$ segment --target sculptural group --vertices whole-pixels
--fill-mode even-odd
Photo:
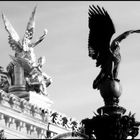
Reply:
[[[25,82],[26,90],[29,91],[36,91],[36,92],[47,96],[48,95],[47,91],[47,87],[51,84],[52,80],[51,77],[46,74],[47,73],[42,72],[42,68],[46,60],[45,57],[41,57],[37,60],[36,61],[36,56],[34,52],[34,48],[41,42],[43,41],[47,34],[47,29],[44,30],[44,34],[35,42],[31,42],[31,41],[33,37],[35,25],[35,19],[34,21],[36,9],[38,7],[35,7],[32,13],[26,28],[26,30],[22,40],[21,41],[17,33],[9,21],[4,14],[2,14],[2,18],[5,26],[5,28],[8,33],[8,38],[10,46],[15,53],[14,56],[10,55],[10,57],[12,60],[7,67],[7,71],[1,70],[0,74],[1,76],[1,80],[0,84],[2,89],[4,89],[7,93],[8,91],[8,87],[15,84],[15,76],[14,71],[18,70],[19,69],[23,69],[23,77],[19,80],[22,81],[22,79],[24,84]],[[6,80],[7,84],[3,83],[5,82]],[[19,68],[14,68],[17,67]]]
[[[88,44],[89,56],[94,60],[96,60],[96,66],[101,68],[101,70],[99,74],[94,81],[93,86],[94,89],[99,89],[100,84],[106,79],[108,78],[113,80],[120,81],[118,78],[118,72],[120,61],[121,61],[120,46],[121,41],[127,37],[131,34],[136,33],[140,33],[140,30],[130,30],[126,31],[120,35],[118,36],[111,42],[112,37],[116,31],[115,32],[115,27],[111,18],[107,11],[103,8],[98,7],[100,6],[95,7],[93,4],[89,9],[89,35]]]

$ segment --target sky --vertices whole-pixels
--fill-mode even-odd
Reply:
[[[101,97],[99,91],[92,88],[93,81],[101,69],[96,67],[95,62],[88,55],[88,36],[89,32],[88,23],[88,13],[89,5],[98,5],[107,10],[112,19],[116,29],[116,32],[113,36],[113,38],[127,30],[134,29],[140,29],[140,2],[138,1],[101,1],[0,1],[0,11],[4,13],[18,33],[22,40],[28,20],[35,5],[37,5],[37,9],[35,17],[36,24],[34,38],[33,40],[37,40],[42,35],[45,28],[49,31],[45,39],[35,48],[36,57],[45,56],[46,58],[46,63],[42,70],[52,77],[53,82],[48,88],[49,97],[54,103],[51,108],[63,113],[70,117],[73,117],[79,120],[89,117],[90,119],[95,111],[99,108],[104,105],[103,99]],[[140,104],[140,95],[139,90],[140,84],[139,80],[140,76],[140,34],[133,34],[121,42],[121,53],[122,59],[119,71],[119,77],[123,90],[119,105],[127,109],[126,115],[131,111],[132,113],[136,113],[135,117],[137,121],[140,121],[140,112],[139,108]],[[4,28],[3,22],[1,17],[0,22],[0,44],[1,42],[0,51],[0,65],[6,68],[10,61],[11,61],[9,55],[14,53],[8,43],[8,35]]]

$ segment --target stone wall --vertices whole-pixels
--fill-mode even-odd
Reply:
[[[71,120],[71,125],[69,118],[55,111],[48,109],[44,109],[40,108],[37,106],[30,103],[26,100],[22,98],[22,99],[12,94],[4,92],[3,90],[0,90],[0,130],[4,130],[4,136],[8,139],[37,139],[52,138],[56,135],[74,131],[78,131],[80,125],[76,121],[72,121],[72,117]],[[64,123],[64,116],[67,121],[67,122]],[[57,117],[52,116],[56,113]]]
[[[5,91],[0,90],[0,130],[4,130],[4,136],[8,139],[40,139],[52,137],[56,134],[61,133],[69,132],[69,130],[59,127],[56,125],[50,122],[48,122],[48,116],[42,109],[37,107],[37,106],[31,104],[27,101],[25,99],[21,99],[12,94],[4,92]],[[48,137],[47,135],[48,133]]]

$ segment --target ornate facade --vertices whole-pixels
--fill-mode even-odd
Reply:
[[[52,102],[49,98],[48,95],[47,89],[52,82],[51,77],[46,74],[47,73],[42,72],[42,67],[45,61],[45,57],[41,57],[36,60],[36,57],[34,51],[34,47],[40,43],[45,37],[48,31],[45,28],[44,33],[36,42],[31,42],[33,36],[35,25],[34,16],[36,11],[36,7],[35,7],[28,22],[27,26],[26,31],[22,40],[21,40],[11,24],[4,14],[2,14],[2,18],[5,26],[5,28],[8,33],[8,37],[10,46],[14,52],[14,56],[10,55],[12,61],[7,66],[6,70],[2,67],[0,67],[0,131],[0,139],[35,139],[66,138],[71,137],[75,138],[77,137],[82,139],[87,138],[84,134],[81,134],[82,128],[81,124],[76,120],[56,111],[50,109]],[[37,105],[36,102],[40,102]]]
[[[67,133],[72,134],[69,132],[77,132],[80,127],[78,127],[78,122],[71,121],[67,122],[66,123],[65,119],[69,119],[66,116],[64,120],[64,117],[58,118],[59,113],[58,112],[54,112],[51,110],[45,110],[33,105],[26,100],[18,97],[12,94],[7,93],[2,90],[0,92],[0,130],[4,130],[4,137],[8,139],[8,138],[17,139],[35,139],[40,138],[38,139],[51,138],[55,137],[54,138],[60,134],[62,134],[60,136],[66,135]],[[58,115],[53,115],[56,114]]]

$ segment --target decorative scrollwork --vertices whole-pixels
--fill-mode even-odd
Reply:
[[[85,134],[89,136],[89,138],[93,138],[91,137],[96,136],[97,139],[115,139],[115,140],[119,139],[121,140],[126,139],[130,136],[133,140],[138,134],[139,129],[138,127],[140,126],[140,122],[135,121],[134,114],[129,113],[128,115],[114,114],[96,114],[92,119],[88,119],[88,118],[82,120],[83,127],[85,130]]]

